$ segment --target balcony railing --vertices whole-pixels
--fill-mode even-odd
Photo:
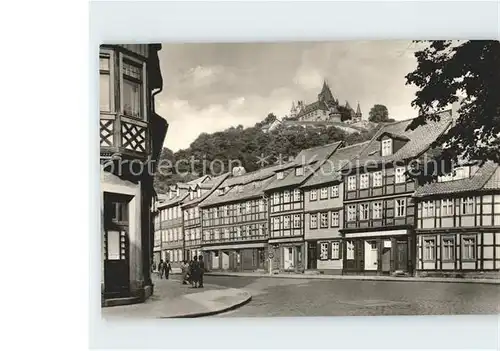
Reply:
[[[126,117],[118,114],[104,113],[100,113],[100,140],[101,152],[115,153],[115,152],[141,156],[149,155],[149,141],[148,122]]]

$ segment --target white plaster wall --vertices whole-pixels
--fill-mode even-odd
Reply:
[[[101,197],[103,198],[105,193],[109,193],[132,196],[129,205],[129,261],[130,273],[129,277],[131,282],[143,283],[144,279],[142,272],[142,253],[141,246],[142,242],[141,237],[141,206],[140,202],[141,194],[141,183],[136,184],[128,181],[125,181],[114,175],[106,172],[101,171]],[[103,201],[102,202],[101,206],[103,206]]]

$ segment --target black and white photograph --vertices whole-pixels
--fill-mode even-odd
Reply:
[[[495,315],[499,313],[500,277],[500,44],[498,40],[335,40],[313,41],[100,44],[99,52],[99,84],[101,315],[105,320],[178,318],[296,317],[464,315]]]

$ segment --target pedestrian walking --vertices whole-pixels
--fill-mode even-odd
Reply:
[[[160,279],[163,277],[163,268],[164,264],[163,259],[160,259],[160,261],[158,265],[158,275]]]
[[[164,265],[164,267],[165,279],[169,279],[169,274],[172,270],[171,264],[170,263],[168,259],[167,259]]]
[[[182,284],[185,285],[187,284],[188,274],[188,265],[186,260],[183,260],[181,263],[181,272]]]
[[[200,267],[197,256],[195,256],[193,260],[193,262],[191,270],[191,276],[192,284],[193,288],[197,288],[199,283]]]
[[[156,263],[157,262],[153,261],[151,267],[151,272],[153,273],[155,271],[156,267]]]
[[[187,280],[189,284],[192,284],[193,280],[192,281],[193,264],[194,263],[192,259],[191,259],[188,264],[187,269]]]
[[[198,257],[200,269],[199,274],[199,283],[198,287],[201,288],[203,288],[203,281],[205,270],[205,266],[202,255],[201,255]]]

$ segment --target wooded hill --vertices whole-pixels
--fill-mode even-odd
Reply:
[[[224,172],[230,171],[229,166],[231,160],[239,160],[247,172],[255,171],[263,166],[268,166],[276,161],[277,157],[281,156],[285,161],[290,157],[294,157],[303,149],[319,146],[338,141],[345,141],[349,145],[368,140],[374,135],[378,127],[358,134],[349,134],[335,127],[321,128],[308,128],[298,127],[278,128],[270,132],[266,133],[260,129],[264,121],[246,129],[241,125],[210,134],[202,133],[191,144],[189,148],[173,152],[167,148],[163,148],[160,158],[161,170],[155,175],[155,188],[158,193],[165,193],[169,185],[179,182],[186,182],[194,179],[204,174],[210,174],[210,164],[215,172],[220,174],[222,166]],[[164,161],[169,160],[172,165],[178,164],[177,173],[173,168],[167,171],[165,165],[170,164]],[[266,165],[259,164],[259,158],[263,155],[270,163]],[[191,164],[195,165],[191,172]],[[232,163],[233,167],[236,161]]]

